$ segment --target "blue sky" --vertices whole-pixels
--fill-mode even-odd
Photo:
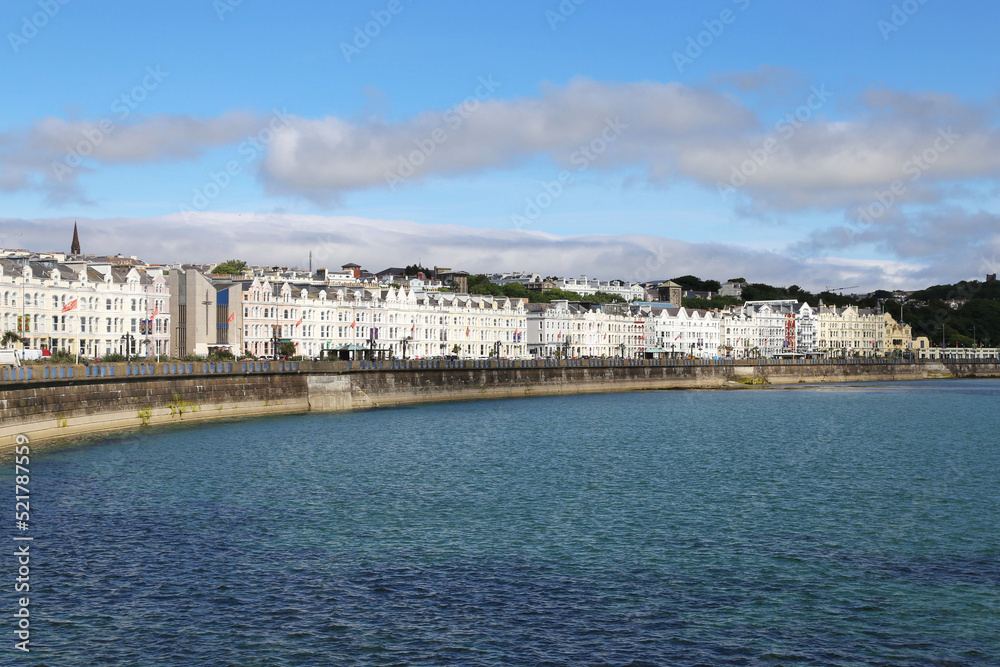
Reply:
[[[5,104],[0,106],[0,246],[61,249],[65,226],[80,218],[87,252],[138,254],[150,261],[217,261],[237,253],[252,262],[304,264],[310,251],[332,265],[355,260],[375,269],[417,260],[475,270],[518,270],[628,278],[667,277],[689,273],[724,279],[731,273],[782,284],[916,287],[991,273],[999,250],[996,179],[1000,161],[997,109],[1000,52],[993,44],[1000,6],[983,1],[827,2],[740,0],[692,2],[515,1],[486,3],[405,0],[340,3],[186,0],[165,4],[39,0],[7,2],[0,17],[5,37],[0,59]]]

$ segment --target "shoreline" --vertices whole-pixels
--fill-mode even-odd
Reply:
[[[423,369],[401,368],[347,372],[319,372],[312,368],[296,369],[292,372],[181,377],[145,376],[109,377],[63,382],[38,382],[35,387],[0,391],[0,406],[11,413],[12,394],[20,391],[23,417],[5,418],[0,430],[0,453],[12,452],[17,435],[28,437],[33,449],[61,448],[78,442],[164,426],[205,424],[211,422],[319,412],[342,412],[447,402],[580,394],[681,390],[729,390],[810,388],[841,385],[974,378],[979,379],[1000,378],[1000,370],[995,363],[971,369],[946,368],[943,364],[849,364],[749,366],[736,367],[721,365],[664,366],[640,365],[593,368],[584,367]]]

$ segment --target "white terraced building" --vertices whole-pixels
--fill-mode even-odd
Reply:
[[[642,305],[637,308],[645,314],[645,351],[655,350],[665,352],[669,358],[675,358],[688,356],[708,359],[718,357],[721,341],[721,315],[716,312],[691,309]]]
[[[584,297],[600,292],[620,297],[628,302],[645,299],[645,289],[639,284],[618,280],[604,281],[589,279],[585,274],[578,279],[574,278],[561,278],[554,281],[554,285],[560,289],[577,293]]]
[[[582,304],[561,300],[554,300],[550,303],[528,303],[527,308],[527,351],[531,356],[550,357],[565,355],[569,357],[590,356],[610,356],[612,347],[620,345],[630,338],[625,332],[624,321],[614,317],[597,304]]]
[[[492,283],[501,286],[511,283],[517,283],[526,286],[530,284],[536,284],[541,282],[541,277],[539,273],[519,272],[507,273],[488,274],[487,279]]]
[[[258,278],[243,284],[243,343],[245,351],[256,356],[272,356],[281,343],[293,342],[297,354],[310,357],[346,354],[354,356],[363,349],[370,349],[372,341],[384,357],[417,358],[457,355],[463,358],[484,358],[498,354],[502,357],[525,356],[527,343],[525,300],[440,292],[423,293],[403,288],[343,288],[315,283],[295,284]]]
[[[818,309],[818,348],[831,357],[866,356],[883,356],[887,350],[885,336],[887,322],[892,319],[871,309],[860,309],[856,306],[838,307],[821,305]]]
[[[169,353],[170,328],[169,291],[162,269],[149,267],[114,267],[107,263],[73,260],[61,261],[36,257],[0,258],[0,331],[18,333],[24,340],[23,347],[65,352],[86,357],[99,357],[114,353],[126,353],[143,357]]]
[[[738,359],[761,357],[771,358],[781,356],[810,356],[818,354],[818,318],[816,312],[806,303],[800,303],[794,300],[748,301],[741,307],[723,312],[721,320],[721,347],[723,355]]]
[[[542,303],[528,304],[527,320],[528,324],[528,353],[534,356],[551,357],[564,355],[571,357],[591,356],[595,357],[616,356],[635,356],[638,351],[637,344],[642,336],[642,322],[637,326],[629,308],[620,304],[582,304],[560,299],[547,304]]]

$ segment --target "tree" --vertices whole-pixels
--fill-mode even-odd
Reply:
[[[695,276],[691,275],[687,275],[671,279],[685,290],[718,292],[721,288],[721,284],[716,280],[702,280]]]
[[[23,342],[23,338],[17,334],[13,331],[7,330],[0,339],[0,344],[5,348],[17,343]]]
[[[468,277],[468,294],[481,295],[503,296],[504,293],[501,287],[489,281],[485,274],[476,274]]]
[[[216,266],[212,271],[214,274],[229,275],[240,275],[244,273],[248,266],[245,261],[236,259],[230,259]]]
[[[280,355],[287,357],[291,357],[296,355],[296,348],[294,342],[285,342],[280,345],[279,351]]]
[[[502,286],[502,291],[505,296],[512,298],[530,298],[530,294],[523,284],[516,282],[512,282]]]
[[[424,267],[418,263],[415,264],[407,265],[404,269],[404,271],[407,276],[415,276],[419,273],[423,273],[424,275],[429,277],[432,272],[429,268]]]

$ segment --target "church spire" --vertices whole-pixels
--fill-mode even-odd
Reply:
[[[73,236],[70,253],[73,255],[78,255],[82,254],[81,251],[79,238],[78,233],[77,224],[74,220],[74,229]]]

